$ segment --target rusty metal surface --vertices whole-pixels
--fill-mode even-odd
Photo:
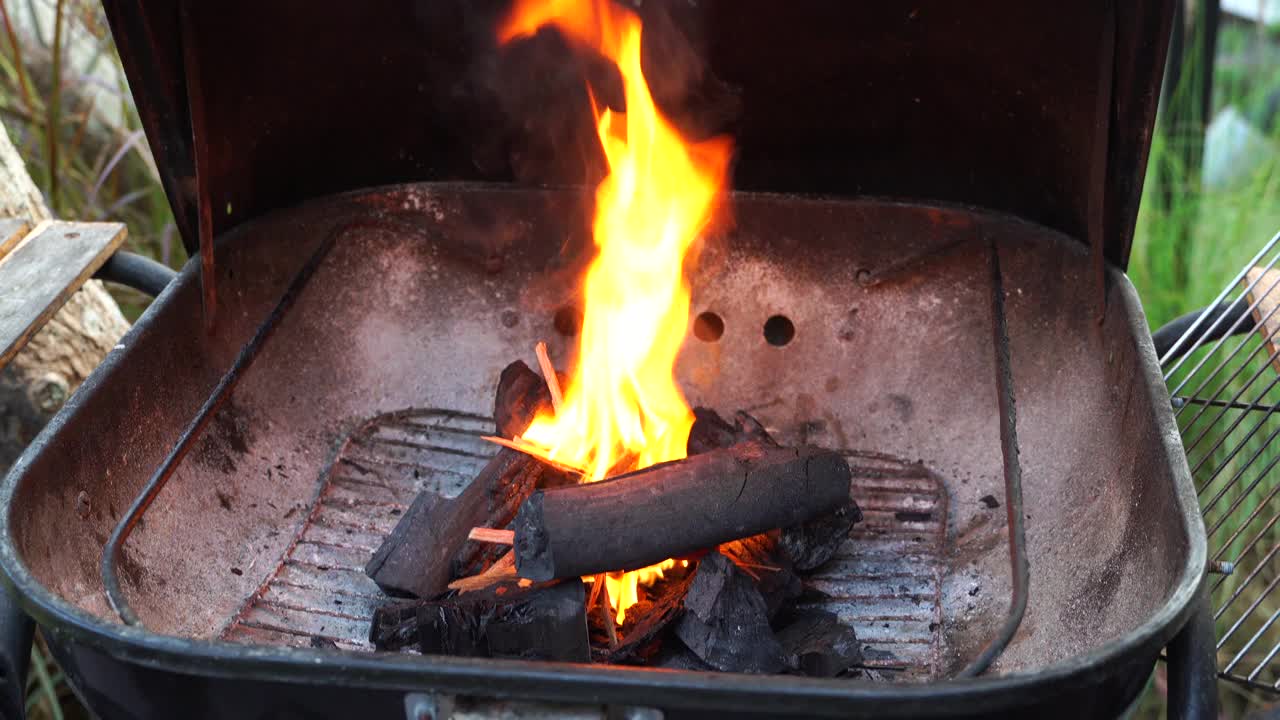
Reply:
[[[1071,13],[1049,14],[1038,4],[1007,0],[968,3],[928,0],[908,4],[755,0],[653,0],[631,4],[646,17],[645,58],[657,102],[681,126],[703,135],[730,131],[738,142],[734,187],[758,191],[891,196],[977,204],[1012,212],[1080,238],[1102,232],[1108,261],[1121,267],[1127,263],[1175,4],[1172,0],[1090,0],[1073,4]],[[212,190],[216,233],[303,200],[339,191],[412,180],[516,181],[536,185],[581,182],[593,158],[579,143],[594,136],[582,74],[595,71],[551,34],[499,53],[492,31],[508,0],[393,0],[335,5],[319,23],[298,0],[192,3],[196,36],[179,43],[179,4],[170,0],[108,0],[103,3],[189,254],[196,251],[195,157],[182,52],[197,54],[209,113],[205,127],[210,163],[199,170]],[[316,147],[325,147],[325,163],[315,163]]]
[[[1028,550],[1036,581],[1023,627],[994,670],[1028,672],[1097,650],[1146,621],[1181,588],[1193,539],[1177,521],[1182,502],[1133,334],[1142,321],[1125,285],[1113,282],[1107,320],[1096,326],[1089,261],[1080,245],[1037,226],[981,212],[870,201],[851,202],[740,194],[734,201],[736,228],[702,248],[693,289],[694,312],[717,312],[726,330],[716,343],[689,338],[677,374],[691,402],[724,410],[747,409],[781,440],[879,452],[920,463],[945,479],[947,547],[941,575],[940,675],[957,670],[992,637],[1009,601],[1009,574],[1003,515],[982,502],[1003,493],[990,335],[987,243],[1001,246],[1023,461]],[[368,418],[409,407],[437,407],[484,415],[500,368],[545,339],[557,364],[568,363],[575,340],[557,331],[556,312],[572,305],[587,230],[583,194],[422,184],[341,197],[274,216],[222,239],[219,245],[219,334],[209,338],[188,323],[200,296],[190,274],[108,367],[112,390],[83,399],[60,436],[78,440],[25,466],[9,519],[16,547],[40,584],[84,610],[111,621],[96,568],[107,534],[325,232],[355,217],[391,216],[422,231],[410,234],[373,229],[344,237],[123,550],[122,585],[149,630],[186,637],[217,638],[286,559],[318,543],[295,544],[320,496],[322,473],[345,437]],[[795,337],[783,347],[767,343],[762,326],[776,314],[791,319]]]

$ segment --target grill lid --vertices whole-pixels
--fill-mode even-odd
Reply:
[[[736,138],[735,189],[832,195],[876,195],[977,205],[1012,213],[1103,246],[1111,263],[1127,265],[1171,22],[1173,0],[1081,0],[1070,7],[1013,0],[834,3],[817,0],[669,0],[637,3],[646,23],[645,65],[659,105],[690,133],[730,132]],[[497,50],[492,28],[507,4],[504,0],[392,0],[314,5],[293,0],[200,3],[165,0],[103,0],[171,204],[189,252],[197,244],[197,154],[215,233],[305,199],[365,186],[426,179],[538,183],[585,182],[596,168],[583,71],[607,87],[591,60],[573,55],[553,31],[514,48]]]

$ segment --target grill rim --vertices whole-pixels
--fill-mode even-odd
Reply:
[[[688,673],[524,661],[403,655],[358,657],[348,653],[306,648],[272,648],[171,636],[104,621],[51,592],[35,578],[16,547],[13,532],[14,497],[21,477],[87,399],[109,384],[129,352],[113,352],[34,441],[0,484],[0,563],[5,581],[25,609],[59,644],[84,645],[124,661],[156,670],[219,678],[386,689],[410,689],[428,686],[440,691],[491,696],[497,694],[563,702],[604,702],[651,706],[659,689],[663,706],[761,712],[793,712],[804,701],[806,712],[838,714],[874,712],[883,716],[918,717],[921,713],[965,715],[1006,710],[1053,698],[1066,690],[1096,687],[1120,674],[1147,673],[1161,648],[1186,624],[1205,579],[1207,548],[1204,526],[1159,364],[1136,291],[1122,271],[1108,265],[1108,279],[1137,350],[1144,385],[1157,412],[1153,418],[1170,471],[1174,497],[1188,545],[1177,583],[1161,606],[1134,629],[1097,649],[1033,671],[969,680],[944,680],[923,685],[852,683],[846,680],[751,676],[722,673]],[[199,283],[199,259],[189,262],[121,342],[127,348],[154,330],[151,325],[176,295]],[[471,189],[495,187],[468,183],[421,183],[367,189],[312,201],[278,214],[289,214],[344,198],[409,188]],[[1056,237],[1062,234],[1013,216],[976,208],[962,208],[972,214],[1007,219]],[[837,203],[892,204],[929,210],[957,206],[865,198]],[[738,197],[792,198],[773,194],[739,193]],[[220,241],[224,242],[249,227],[243,226]],[[804,202],[824,202],[813,198],[795,198]]]

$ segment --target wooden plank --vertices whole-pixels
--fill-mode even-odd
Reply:
[[[26,220],[13,218],[0,219],[0,259],[8,254],[28,232],[30,225]]]
[[[39,232],[30,233],[10,252],[0,259],[0,367],[6,365],[26,343],[123,243],[127,233],[125,225],[118,223],[77,223],[56,221],[36,228]]]

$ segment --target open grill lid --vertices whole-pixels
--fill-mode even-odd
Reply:
[[[1174,0],[1081,0],[1070,7],[1022,0],[919,0],[909,3],[834,3],[823,0],[647,0],[637,8],[646,21],[644,62],[659,105],[690,133],[729,132],[735,137],[734,189],[838,196],[873,195],[976,205],[1013,213],[1104,248],[1110,263],[1127,266],[1171,23]],[[296,0],[197,3],[192,0],[103,0],[159,170],[189,252],[197,246],[197,188],[204,186],[215,234],[267,212],[321,195],[373,185],[430,180],[542,183],[582,182],[598,171],[583,71],[607,89],[589,59],[573,55],[554,33],[499,51],[492,32],[506,0],[384,0],[316,5]]]

